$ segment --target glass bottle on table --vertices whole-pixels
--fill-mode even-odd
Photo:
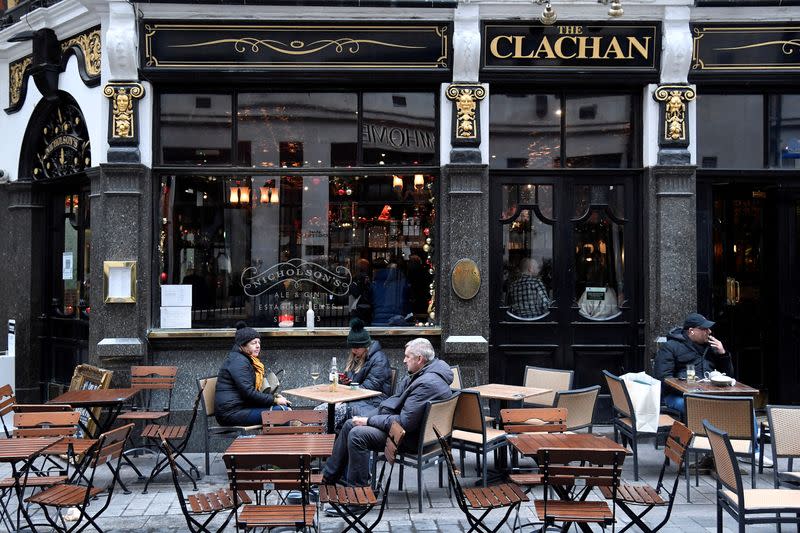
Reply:
[[[329,375],[330,391],[334,393],[337,389],[338,383],[338,370],[336,357],[332,357],[330,371]]]

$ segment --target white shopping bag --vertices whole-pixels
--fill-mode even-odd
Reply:
[[[656,433],[658,429],[659,418],[660,414],[660,396],[661,382],[644,372],[624,374],[620,377],[625,383],[632,402],[636,420],[636,430],[641,432]]]

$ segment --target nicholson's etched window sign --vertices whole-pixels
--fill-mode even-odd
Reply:
[[[483,43],[482,70],[487,71],[557,69],[561,71],[578,70],[618,70],[648,72],[657,72],[660,46],[660,25],[655,23],[600,25],[571,21],[569,25],[548,26],[527,24],[507,24],[485,23],[483,27]]]
[[[335,267],[334,271],[329,270],[318,264],[300,259],[290,259],[289,261],[276,264],[262,271],[255,267],[249,267],[242,272],[241,281],[245,294],[252,297],[258,296],[275,287],[288,282],[300,291],[300,284],[310,283],[331,294],[342,296],[347,294],[353,279],[350,270],[342,266]]]
[[[167,21],[148,20],[142,23],[142,64],[145,71],[174,69],[227,70],[271,70],[314,69],[403,70],[449,71],[451,52],[451,24],[444,22],[397,24],[355,24],[339,25],[320,23],[295,24],[207,23],[175,23]]]

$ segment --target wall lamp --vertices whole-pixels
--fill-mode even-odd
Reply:
[[[621,17],[624,13],[624,11],[620,0],[611,0],[609,9],[608,14],[611,17]],[[605,5],[609,3],[609,0],[599,0],[597,2]]]
[[[557,15],[551,4],[550,0],[532,0],[533,3],[544,6],[542,13],[539,18],[540,22],[545,25],[550,25],[554,24],[557,20]]]

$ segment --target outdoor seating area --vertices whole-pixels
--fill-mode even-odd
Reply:
[[[535,379],[533,366],[526,375],[526,385],[460,383],[449,399],[427,402],[417,444],[402,446],[406,429],[395,422],[380,453],[373,455],[372,486],[356,487],[324,484],[320,466],[332,454],[336,435],[328,432],[326,411],[295,406],[293,411],[264,411],[261,425],[218,432],[228,440],[223,452],[188,451],[191,431],[209,431],[195,422],[208,407],[210,379],[200,380],[188,425],[174,425],[169,418],[176,372],[142,367],[151,380],[123,389],[85,387],[67,392],[40,406],[16,404],[12,387],[0,387],[5,436],[0,441],[0,524],[10,532],[25,526],[35,531],[122,530],[113,517],[129,517],[141,524],[167,531],[258,531],[281,527],[319,531],[389,531],[408,521],[418,530],[445,530],[457,523],[464,531],[534,531],[546,527],[656,531],[665,528],[692,531],[696,527],[752,527],[775,530],[777,523],[797,523],[800,495],[793,459],[800,456],[795,436],[800,423],[800,407],[768,406],[766,425],[771,428],[766,456],[774,459],[774,467],[759,474],[752,398],[686,392],[687,419],[684,423],[658,415],[658,432],[636,431],[637,408],[624,380],[605,372],[617,416],[610,425],[593,423],[599,388],[551,390]],[[332,403],[362,397],[347,386],[332,392],[322,385],[293,390],[297,395]],[[706,472],[688,464],[703,452],[713,456],[718,471]],[[657,446],[637,446],[638,439],[649,439]],[[205,476],[195,467],[208,457]],[[736,456],[747,458],[748,466],[740,466]],[[751,477],[748,489],[742,485],[743,475]],[[666,425],[664,443],[656,437]],[[404,479],[415,469],[415,483]],[[549,383],[559,375],[547,371]]]

